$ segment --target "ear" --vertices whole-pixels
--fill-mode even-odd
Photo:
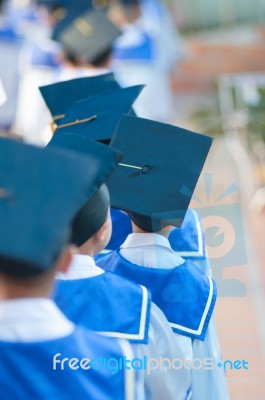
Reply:
[[[105,221],[105,222],[101,227],[95,234],[96,235],[94,235],[97,240],[97,241],[101,242],[105,240],[105,237],[107,228],[108,224],[107,226],[107,221]]]
[[[110,239],[112,230],[112,226],[110,214],[109,210],[106,219],[104,223],[99,230],[95,233],[91,239],[93,240],[94,246],[94,256],[98,254],[106,246]]]
[[[74,253],[76,253],[76,248],[73,246],[67,246],[67,247],[63,252],[57,264],[58,273],[59,272],[66,273],[71,263],[73,256]]]

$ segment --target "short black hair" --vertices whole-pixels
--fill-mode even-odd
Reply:
[[[106,64],[109,60],[111,56],[112,51],[112,47],[110,47],[107,49],[102,53],[96,57],[91,61],[88,63],[90,64],[97,68],[98,66],[98,68]],[[64,49],[64,55],[65,59],[75,66],[78,66],[83,56],[77,54],[72,51],[67,50],[69,49]]]
[[[11,277],[17,278],[21,277],[33,277],[39,275],[44,272],[46,270],[42,270],[37,266],[28,262],[24,261],[18,261],[1,255],[0,258],[0,274],[2,273]]]
[[[112,47],[107,48],[105,51],[95,58],[89,63],[91,64],[95,67],[100,67],[105,65],[109,60],[111,56],[112,51]]]
[[[88,240],[102,227],[106,220],[108,215],[110,203],[110,199],[108,190],[106,185],[102,184],[98,190],[87,202],[79,211],[76,215],[73,221],[72,228],[72,238],[71,242],[79,247],[85,243]]]

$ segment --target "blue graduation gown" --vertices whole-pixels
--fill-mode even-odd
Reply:
[[[109,272],[91,278],[87,278],[72,280],[57,280],[53,296],[53,299],[61,311],[73,322],[94,331],[107,333],[110,336],[130,340],[131,342],[144,343],[148,343],[148,332],[150,319],[151,297],[147,289]]]
[[[91,399],[110,400],[116,399],[120,400],[125,399],[125,386],[124,371],[120,370],[115,374],[108,368],[86,370],[81,368],[74,370],[65,362],[63,370],[60,363],[56,365],[54,370],[53,357],[59,353],[57,360],[76,358],[81,361],[84,357],[92,360],[101,356],[106,359],[111,357],[118,358],[123,356],[117,342],[113,340],[91,333],[81,328],[76,328],[72,334],[63,338],[32,343],[18,342],[0,342],[0,399],[24,400],[28,399],[37,400]]]
[[[113,58],[115,61],[119,60],[137,60],[151,63],[155,57],[155,52],[154,43],[152,37],[148,33],[143,30],[138,30],[138,41],[134,43],[132,39],[127,43],[123,40],[120,44],[119,40],[114,44],[113,53]],[[130,36],[127,32],[126,37]],[[133,39],[133,36],[130,38]]]
[[[215,282],[195,265],[189,261],[185,261],[183,264],[171,269],[151,268],[138,266],[130,262],[123,258],[118,250],[116,250],[97,260],[97,265],[103,269],[108,270],[147,287],[151,291],[152,297],[152,301],[163,311],[173,330],[176,332],[194,339],[204,340],[207,329],[215,304],[217,294]]]

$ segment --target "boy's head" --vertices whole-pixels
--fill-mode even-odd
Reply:
[[[93,156],[98,161],[99,167],[99,172],[103,178],[98,180],[95,190],[92,196],[88,196],[85,204],[79,209],[74,218],[72,224],[72,233],[71,242],[78,247],[81,253],[93,255],[101,251],[109,241],[112,227],[109,214],[110,204],[110,199],[107,186],[103,183],[109,176],[117,166],[118,162],[121,160],[122,154],[113,149],[108,146],[102,144],[88,139],[77,134],[65,133],[56,133],[47,147],[60,147],[66,149],[71,149],[77,153],[90,157]],[[87,173],[84,170],[83,174]]]
[[[110,145],[119,150],[124,154],[122,162],[110,177],[108,183],[111,199],[111,206],[127,212],[136,226],[146,232],[158,232],[167,226],[172,226],[180,227],[184,218],[212,142],[211,138],[204,135],[191,132],[175,126],[127,115],[123,115],[120,119]]]
[[[98,68],[108,68],[113,44],[115,40],[119,37],[121,33],[117,26],[113,24],[107,16],[105,12],[97,10],[89,9],[86,6],[83,11],[79,13],[70,11],[69,9],[68,16],[57,24],[54,29],[53,38],[61,44],[66,61],[67,61],[76,66],[92,66]]]
[[[98,161],[90,155],[86,157],[58,149],[43,149],[17,142],[9,139],[0,138],[0,223],[2,231],[0,238],[0,258],[1,296],[14,297],[30,297],[38,295],[42,297],[48,294],[51,287],[53,277],[57,269],[63,270],[68,267],[71,257],[69,245],[71,223],[75,214],[80,208],[91,196],[104,179],[102,175],[102,169]]]
[[[99,189],[81,209],[77,214],[74,219],[72,227],[72,238],[71,242],[77,246],[81,254],[89,254],[93,256],[99,253],[106,245],[110,239],[112,227],[111,224],[110,211],[110,200],[107,187],[104,183]]]
[[[38,272],[38,265],[31,265],[27,263],[0,256],[0,298],[5,299],[35,297],[50,297],[51,291],[55,276],[59,271],[64,273],[67,271],[72,259],[72,249],[70,246],[66,246],[61,252],[50,268],[43,272]]]

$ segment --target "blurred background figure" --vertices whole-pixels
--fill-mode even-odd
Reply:
[[[17,114],[15,126],[17,130],[22,131],[26,139],[31,142],[43,144],[47,143],[51,137],[51,131],[49,125],[50,117],[38,90],[39,86],[80,77],[98,75],[109,71],[109,65],[111,58],[112,46],[116,38],[120,35],[120,31],[108,18],[105,12],[106,8],[104,2],[95,2],[80,0],[73,2],[63,0],[59,1],[44,2],[47,17],[46,22],[49,26],[51,40],[46,38],[47,50],[46,54],[44,46],[37,48],[30,48],[31,54],[31,61],[24,70],[21,77]],[[28,103],[33,104],[29,113]]]
[[[138,115],[144,117],[169,122],[174,119],[173,107],[174,103],[171,86],[171,74],[175,66],[185,53],[183,43],[177,32],[170,14],[165,5],[159,0],[151,1],[145,0],[109,1],[95,0],[91,1],[79,0],[72,2],[68,0],[39,0],[34,4],[28,3],[28,13],[31,13],[31,29],[34,34],[30,36],[25,33],[23,47],[20,52],[19,65],[19,86],[17,98],[17,108],[14,126],[16,131],[21,132],[27,141],[35,143],[45,144],[50,138],[51,133],[48,127],[49,116],[38,91],[38,86],[79,77],[98,75],[113,70],[117,80],[121,86],[127,86],[143,83],[147,85],[136,104],[135,108]],[[85,22],[86,16],[89,12],[101,14],[101,20],[93,23],[91,17]],[[90,33],[78,33],[78,29],[87,29],[89,23],[93,28],[94,41],[89,39]],[[99,33],[105,44],[99,44],[99,39],[95,36]],[[15,20],[25,19],[24,13],[22,17]],[[84,40],[80,45],[82,36]]]
[[[123,0],[114,2],[110,9],[110,13],[123,30],[123,35],[116,41],[113,54],[112,67],[120,84],[124,86],[135,84],[138,82],[146,84],[146,88],[135,106],[135,110],[139,116],[166,122],[171,121],[173,116],[173,97],[171,87],[171,74],[173,69],[178,62],[185,54],[185,48],[183,42],[178,34],[172,18],[165,4],[159,0]]]
[[[15,21],[8,12],[8,3],[2,0],[0,3],[0,71],[0,77],[2,84],[2,89],[4,90],[6,97],[6,101],[0,109],[0,130],[9,130],[13,122],[15,116],[17,101],[18,85],[19,77],[18,70],[19,56],[22,45],[23,39],[22,35],[18,29]]]
[[[113,44],[121,33],[117,26],[111,22],[104,9],[98,9],[88,2],[77,0],[81,3],[76,9],[76,3],[68,7],[64,18],[55,25],[52,36],[54,40],[60,43],[62,50],[62,62],[59,74],[59,79],[63,80],[86,76],[100,75],[109,71]]]
[[[26,41],[20,53],[19,74],[19,85],[16,116],[14,122],[14,128],[24,136],[25,140],[29,142],[44,145],[50,137],[50,132],[47,133],[46,127],[49,120],[49,114],[43,104],[38,88],[39,86],[52,83],[56,80],[57,71],[61,62],[60,48],[59,44],[52,40],[51,36],[54,22],[53,15],[60,5],[60,1],[43,1],[39,0],[33,5],[35,14],[35,20],[34,31],[35,35],[31,35]]]

